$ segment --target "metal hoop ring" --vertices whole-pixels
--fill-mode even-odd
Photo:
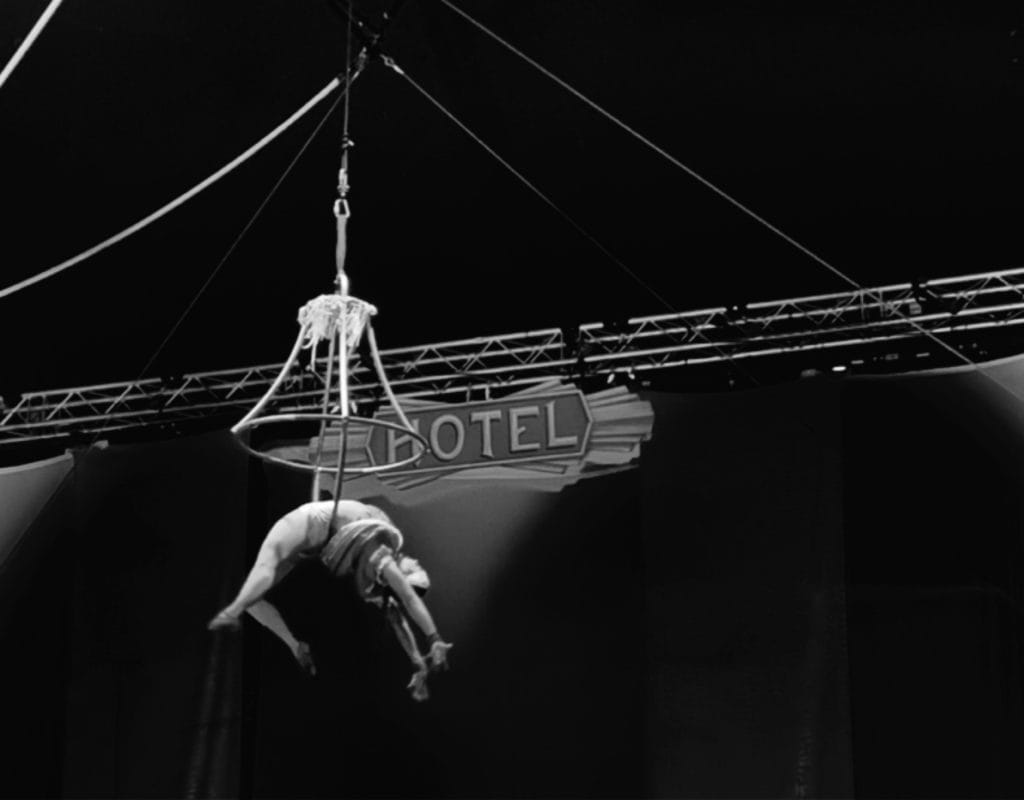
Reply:
[[[430,449],[426,438],[419,432],[385,420],[321,413],[294,413],[270,415],[241,422],[231,429],[241,445],[251,454],[265,461],[306,472],[334,474],[338,471],[337,467],[326,467],[289,460],[257,451],[238,436],[248,430],[268,423],[305,421],[332,422],[340,422],[347,433],[347,426],[353,422],[369,426],[395,430],[413,437],[419,451],[404,459],[386,464],[343,470],[344,475],[355,475],[372,474],[399,468],[413,463],[425,455]]]

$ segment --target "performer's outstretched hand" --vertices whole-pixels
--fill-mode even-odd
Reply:
[[[419,702],[426,701],[429,697],[429,693],[426,682],[429,672],[425,662],[413,675],[407,687],[410,691],[412,698]]]
[[[308,677],[314,677],[316,674],[316,666],[311,653],[311,648],[307,643],[298,641],[293,651],[293,654],[300,667]]]
[[[448,668],[447,656],[447,652],[452,648],[452,644],[444,642],[438,638],[431,645],[429,654],[430,666],[431,670],[435,671]]]

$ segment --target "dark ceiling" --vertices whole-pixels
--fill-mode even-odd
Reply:
[[[1020,224],[1024,91],[1024,11],[1010,2],[675,3],[646,0],[459,0],[459,5],[639,131],[865,285],[985,271],[1024,263]],[[846,289],[838,279],[517,59],[435,0],[408,0],[395,18],[383,49],[641,278],[632,278],[542,202],[380,62],[371,63],[351,94],[351,219],[348,268],[355,293],[379,305],[378,334],[382,348],[589,321]],[[4,286],[47,268],[117,232],[194,185],[276,126],[344,67],[345,23],[329,0],[67,0],[0,93],[0,162],[5,206],[0,274]],[[329,108],[326,102],[249,163],[194,201],[127,241],[42,284],[0,301],[0,394],[136,378]],[[332,115],[148,370],[163,375],[281,361],[294,338],[296,308],[332,286],[333,203],[342,117]],[[46,6],[46,0],[6,0],[0,4],[0,63],[4,63]],[[359,15],[375,21],[390,3],[354,0]]]

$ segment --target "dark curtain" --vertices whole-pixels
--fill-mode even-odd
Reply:
[[[10,548],[0,571],[0,745],[3,755],[0,797],[52,797],[61,794],[63,783],[62,769],[65,747],[64,687],[69,676],[69,596],[66,588],[73,574],[74,560],[68,546],[74,503],[74,479],[70,472],[43,504],[33,503],[36,516],[20,535],[16,545]],[[18,514],[14,506],[23,498],[11,492],[0,512],[10,517]]]
[[[837,390],[830,383],[715,396],[658,398],[655,436],[644,455],[644,547],[648,568],[645,582],[647,601],[648,789],[661,797],[850,796],[851,784],[842,573],[842,509]]]
[[[1024,797],[1024,718],[1021,650],[1024,511],[1021,488],[1024,470],[1024,401],[1015,395],[1023,361],[1016,359],[991,368],[989,376],[972,370],[852,382],[846,387],[844,425],[845,516],[856,790],[861,797]]]
[[[240,641],[207,634],[205,623],[235,588],[243,573],[247,470],[245,458],[228,434],[215,434],[170,442],[95,450],[82,455],[76,468],[73,531],[65,545],[73,560],[67,592],[68,679],[58,690],[65,698],[63,794],[69,797],[111,797],[230,796],[238,793],[242,669]]]
[[[228,433],[89,451],[22,540],[0,582],[0,679],[4,688],[5,795],[87,797],[662,797],[1021,796],[1021,504],[1024,428],[1018,406],[982,377],[959,374],[866,381],[822,378],[761,390],[711,395],[650,394],[655,428],[636,467],[547,493],[499,483],[453,484],[448,491],[371,487],[365,497],[390,511],[435,582],[427,602],[453,648],[451,671],[431,678],[431,701],[415,705],[404,691],[411,669],[380,614],[312,563],[302,564],[272,595],[297,635],[312,645],[320,675],[307,680],[282,644],[248,618],[241,635],[208,634],[204,624],[237,588],[269,523],[310,496],[305,477],[250,461]]]

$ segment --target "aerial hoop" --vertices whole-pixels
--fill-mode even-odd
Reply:
[[[351,215],[349,204],[348,153],[353,144],[348,135],[348,96],[346,92],[340,169],[338,175],[338,196],[333,207],[336,224],[335,264],[337,273],[335,293],[321,295],[306,303],[298,312],[299,333],[289,356],[271,387],[252,409],[231,429],[246,450],[260,459],[314,474],[311,491],[313,501],[318,499],[320,475],[335,475],[334,491],[335,503],[340,499],[344,476],[372,474],[409,466],[431,450],[427,439],[416,430],[404,413],[387,379],[370,320],[378,311],[373,305],[349,294],[350,283],[345,271],[348,221]],[[318,345],[327,340],[329,347],[319,413],[264,413],[298,359],[301,350],[310,349],[310,370],[316,371]],[[353,415],[349,392],[349,363],[365,331],[378,381],[400,423]],[[240,434],[269,423],[319,422],[315,449],[308,460],[289,459],[256,450]],[[409,457],[380,464],[350,468],[345,467],[351,425],[398,431],[411,443],[413,452]],[[338,454],[336,466],[323,465],[325,442],[332,427],[337,426]],[[365,51],[360,56],[360,70],[365,60]],[[349,80],[350,61],[345,68]]]
[[[347,294],[348,284],[346,280],[338,282],[345,293],[322,295],[305,304],[298,313],[300,330],[289,356],[272,385],[257,403],[231,430],[248,452],[264,461],[315,474],[314,484],[321,474],[363,475],[383,472],[411,465],[429,451],[428,441],[410,423],[395,396],[385,373],[370,320],[377,310],[372,304]],[[349,427],[354,425],[397,431],[410,438],[414,450],[410,456],[387,463],[348,468],[344,464],[344,448],[338,448],[342,458],[337,465],[322,464],[324,441],[329,427],[340,426],[339,436],[343,442],[347,439]],[[304,349],[310,350],[310,370],[316,367],[318,345],[325,340],[330,343],[320,413],[263,413],[282,385]],[[399,421],[394,422],[352,414],[349,393],[349,362],[365,331],[377,379]],[[317,451],[311,462],[289,459],[259,451],[241,436],[248,431],[270,423],[320,422]]]
[[[372,474],[400,468],[412,464],[423,456],[429,446],[424,436],[417,431],[389,421],[355,416],[343,417],[337,414],[301,413],[289,413],[272,415],[238,423],[232,430],[236,435],[264,424],[309,421],[340,423],[344,430],[351,424],[363,424],[368,426],[393,430],[412,437],[419,447],[419,451],[406,458],[389,463],[345,470],[345,475]],[[312,473],[336,475],[338,467],[324,466],[291,460],[258,451],[243,440],[239,440],[243,447],[252,454],[266,461]]]

